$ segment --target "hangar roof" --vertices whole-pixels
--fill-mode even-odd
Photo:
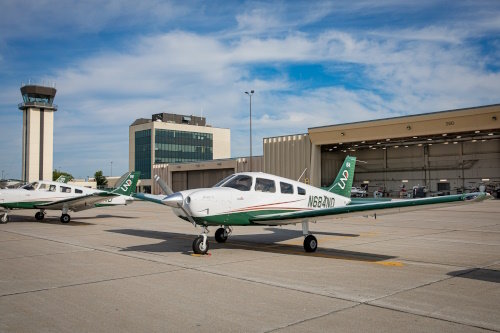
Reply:
[[[480,134],[481,131],[496,130],[497,133],[500,128],[500,104],[490,105],[407,116],[326,126],[309,128],[308,131],[311,142],[316,145],[324,145],[351,142],[360,142],[382,140],[401,139],[405,138],[412,139],[417,139],[424,136],[447,135],[453,133],[460,133],[469,132]]]

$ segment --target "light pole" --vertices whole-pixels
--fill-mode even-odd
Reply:
[[[110,177],[112,177],[112,171],[113,161],[111,161],[111,166]]]
[[[254,94],[254,90],[249,91],[251,92],[246,91],[245,94],[247,94],[250,98],[250,122],[249,120],[250,128],[250,158],[249,156],[250,162],[249,167],[249,171],[252,171],[252,101],[252,95]]]

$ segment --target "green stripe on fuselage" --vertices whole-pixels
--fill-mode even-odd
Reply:
[[[0,206],[9,209],[37,209],[37,205],[48,203],[47,201],[40,201],[36,202],[18,202],[4,203],[0,203]]]
[[[255,225],[255,223],[251,222],[250,219],[259,215],[274,214],[287,213],[291,210],[258,210],[256,211],[252,211],[231,213],[225,214],[215,215],[203,217],[193,217],[196,223],[200,225],[221,225],[238,226],[242,226]]]

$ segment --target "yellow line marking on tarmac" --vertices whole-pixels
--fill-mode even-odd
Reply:
[[[404,264],[400,262],[384,261],[380,262],[374,262],[372,263],[377,264],[385,266],[402,267],[404,266]]]

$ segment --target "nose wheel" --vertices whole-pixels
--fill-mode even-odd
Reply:
[[[9,222],[9,217],[7,212],[5,212],[0,219],[0,222],[4,224]]]
[[[193,242],[192,247],[194,253],[197,254],[203,255],[207,253],[209,248],[209,244],[207,235],[208,233],[208,229],[204,227],[204,231],[198,237],[197,236]]]

